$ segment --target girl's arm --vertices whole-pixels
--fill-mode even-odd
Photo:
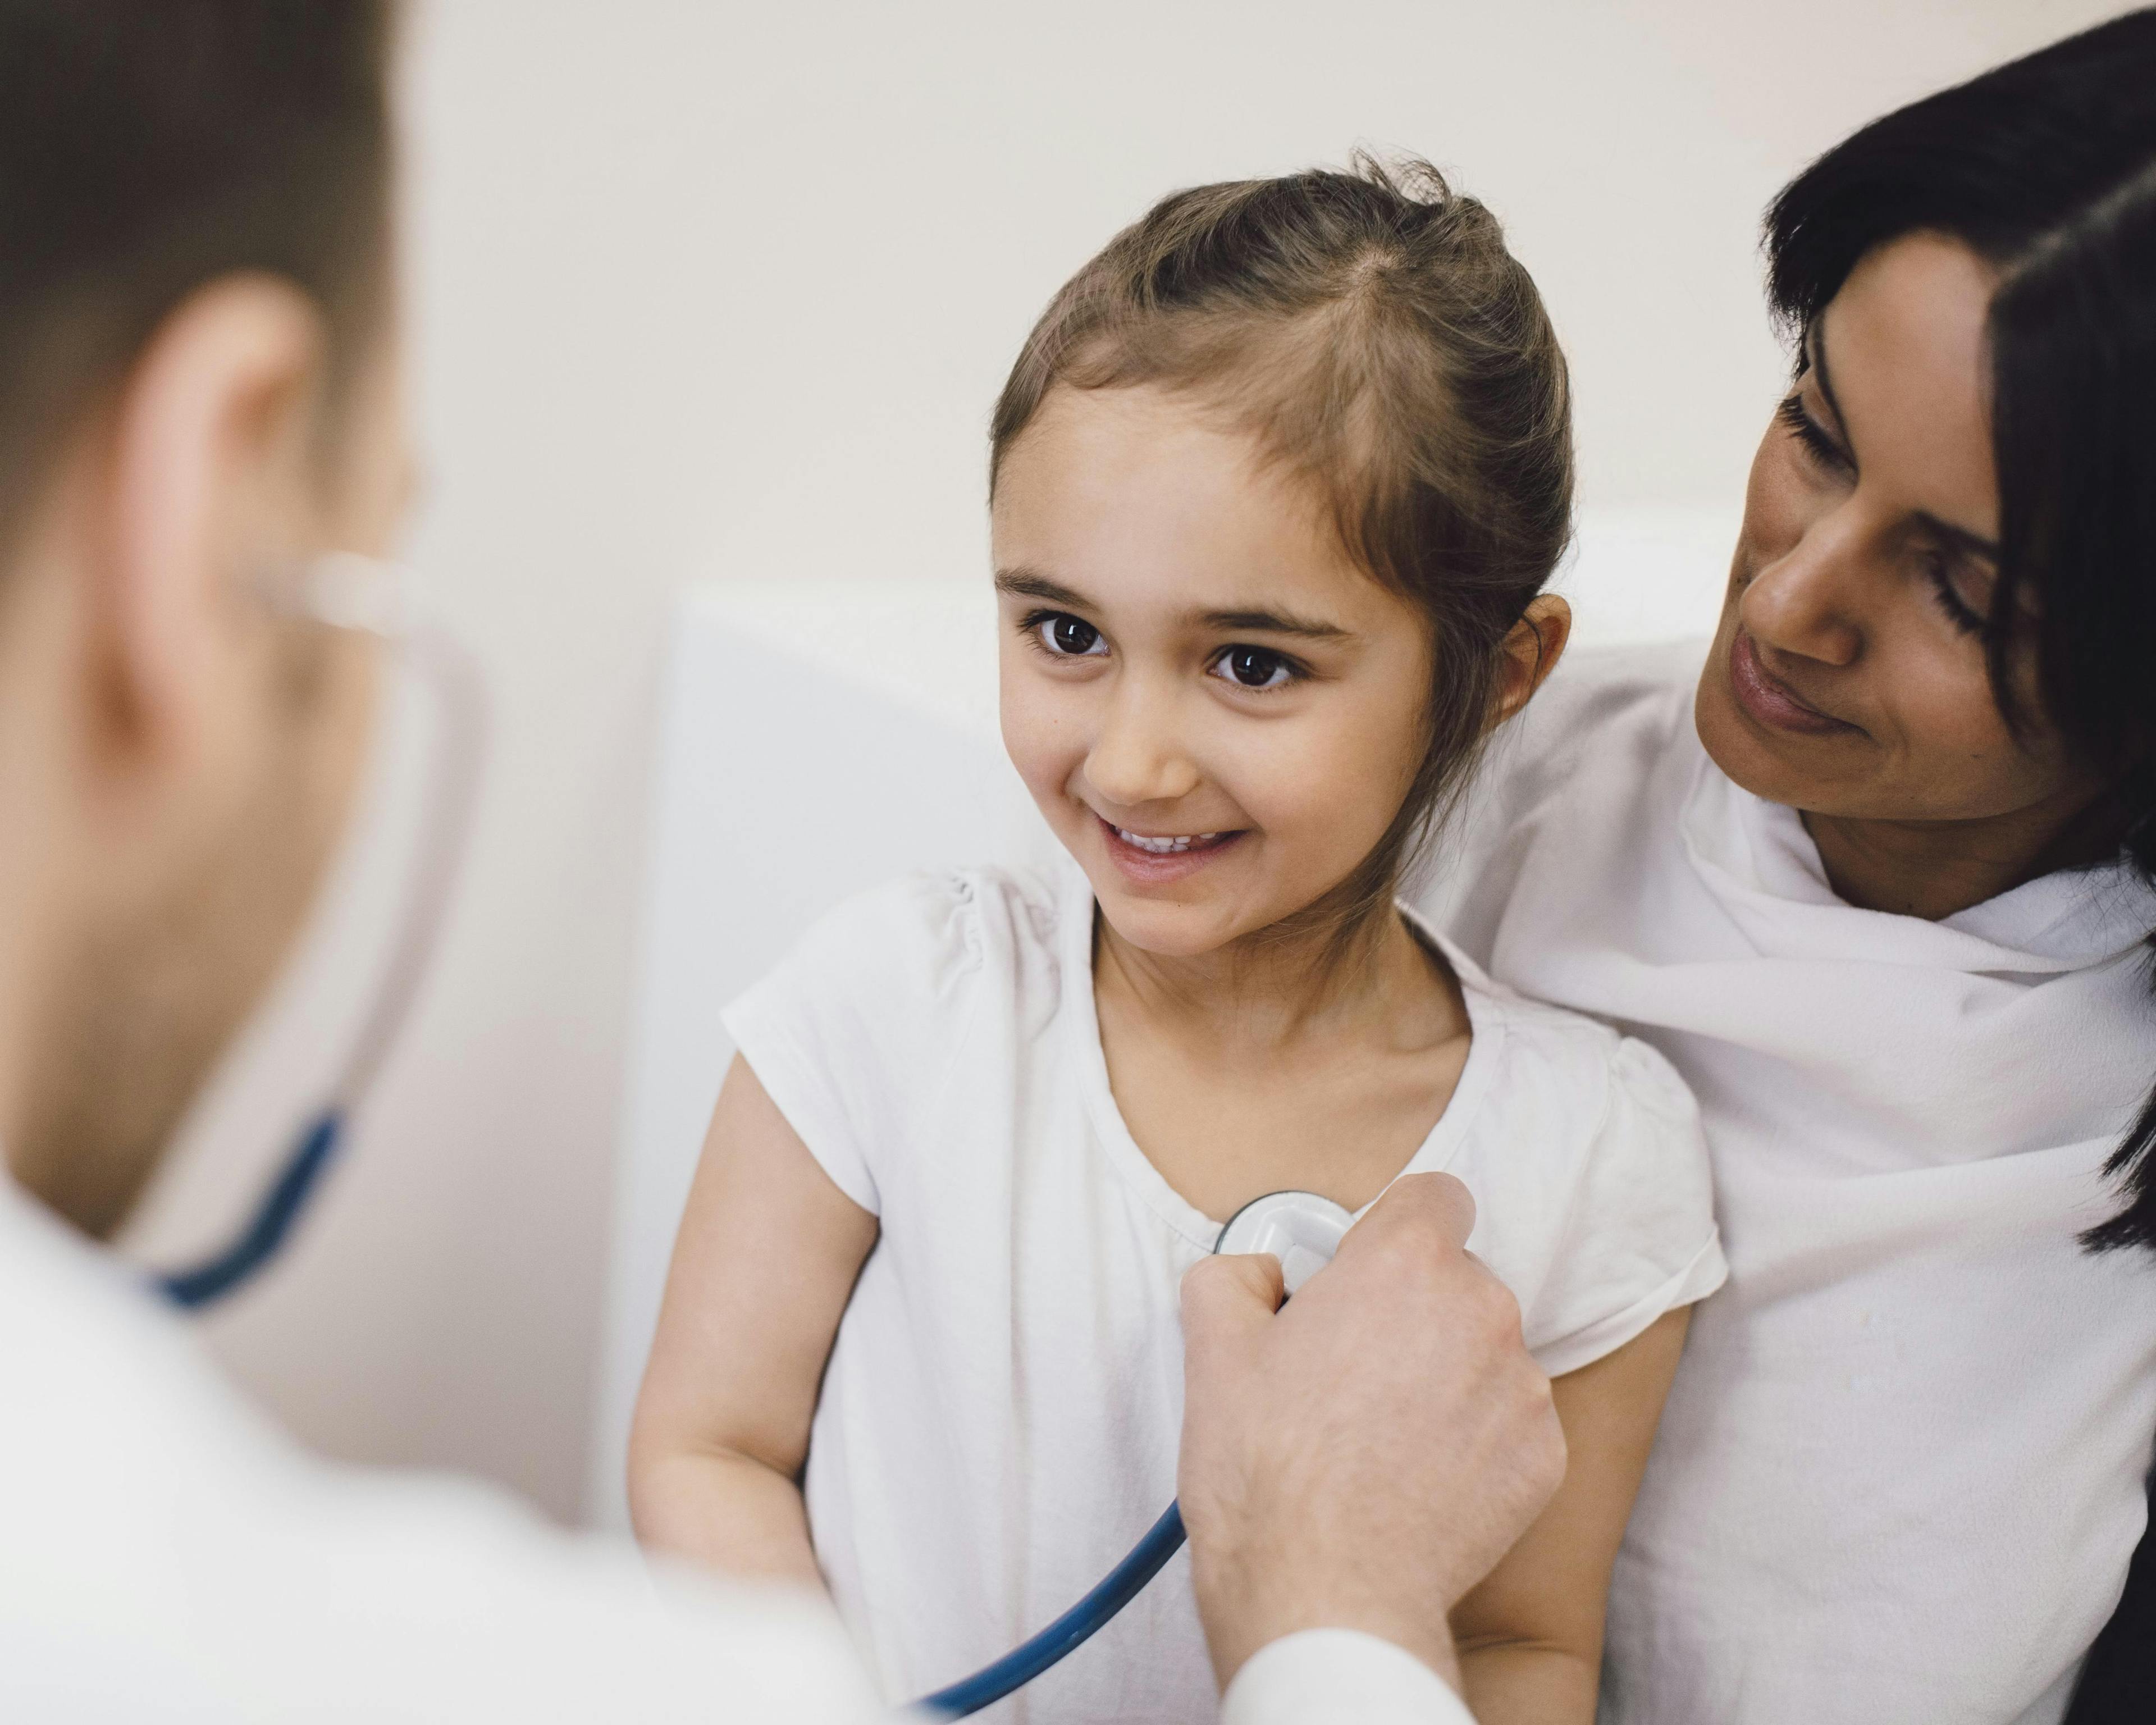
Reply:
[[[1609,1577],[1680,1356],[1689,1320],[1689,1307],[1670,1312],[1631,1343],[1552,1384],[1568,1450],[1567,1476],[1555,1499],[1487,1579],[1453,1610],[1451,1620],[1468,1705],[1482,1725],[1590,1725],[1595,1715]]]
[[[821,1584],[798,1483],[823,1372],[857,1275],[878,1236],[878,1220],[839,1192],[745,1064],[737,1056],[722,1086],[676,1243],[656,1336],[637,1404],[629,1450],[629,1482],[632,1521],[642,1543],[730,1572]]]

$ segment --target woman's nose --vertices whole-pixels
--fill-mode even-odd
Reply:
[[[1739,619],[1757,642],[1792,655],[1841,667],[1853,662],[1861,650],[1864,635],[1860,603],[1866,584],[1864,533],[1853,510],[1834,511],[1810,522],[1793,546],[1758,564],[1739,601]]]
[[[1202,777],[1177,736],[1173,701],[1127,681],[1109,704],[1085,763],[1086,782],[1101,798],[1124,809],[1183,797],[1197,788]]]

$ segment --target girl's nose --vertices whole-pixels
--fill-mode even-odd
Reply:
[[[1187,796],[1199,787],[1202,778],[1188,752],[1180,746],[1173,721],[1173,701],[1156,698],[1127,684],[1109,704],[1085,763],[1087,784],[1102,798],[1124,809]]]
[[[1863,648],[1861,598],[1867,585],[1866,536],[1858,511],[1845,506],[1811,521],[1793,546],[1758,566],[1739,602],[1739,619],[1756,641],[1783,652],[1839,667],[1853,663]]]

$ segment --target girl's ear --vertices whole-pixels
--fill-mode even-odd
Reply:
[[[1491,728],[1508,721],[1526,706],[1559,662],[1568,639],[1573,618],[1568,601],[1558,595],[1544,593],[1533,599],[1501,644],[1502,661]]]

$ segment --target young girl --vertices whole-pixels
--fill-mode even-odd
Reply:
[[[1694,1302],[1723,1276],[1694,1106],[1667,1065],[1637,1042],[1499,988],[1395,901],[1397,880],[1491,731],[1524,705],[1562,652],[1569,613],[1541,589],[1568,536],[1571,466],[1565,368],[1535,290],[1486,210],[1421,166],[1358,167],[1173,195],[1078,273],[1040,319],[993,422],[992,513],[1007,749],[1070,860],[1050,879],[986,867],[901,882],[840,906],[726,1018],[740,1052],[726,1079],[682,1230],[633,1442],[632,1498],[643,1538],[722,1567],[827,1583],[895,1702],[966,1676],[1070,1606],[1122,1556],[1173,1497],[1181,1403],[1178,1282],[1249,1199],[1293,1187],[1360,1209],[1404,1171],[1449,1170],[1478,1200],[1474,1248],[1518,1297],[1527,1343],[1552,1377],[1571,1453],[1567,1484],[1537,1525],[1454,1615],[1466,1693],[1483,1725],[1592,1719],[1608,1577]],[[1001,1717],[1040,1721],[1209,1720],[1215,1682],[1180,1557],[1101,1635],[1005,1706]]]

